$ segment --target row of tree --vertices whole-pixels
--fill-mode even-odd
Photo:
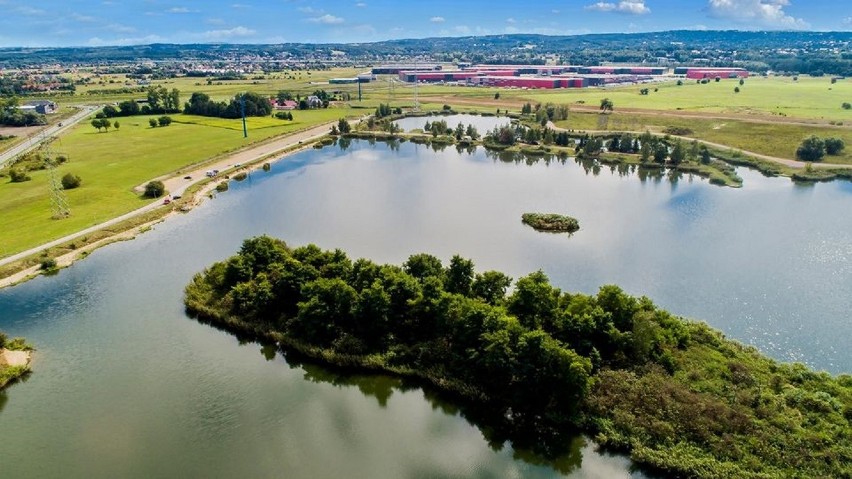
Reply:
[[[842,139],[830,137],[824,139],[813,135],[804,139],[796,151],[796,156],[799,160],[812,162],[822,160],[826,154],[831,155],[839,155],[845,148],[845,143]]]
[[[246,117],[257,116],[269,116],[274,108],[266,97],[253,92],[248,92],[234,97],[228,102],[218,102],[210,99],[209,95],[199,92],[194,92],[185,106],[184,113],[188,114],[235,119],[236,118],[241,118],[244,110]]]
[[[424,131],[429,133],[434,137],[446,135],[452,136],[458,141],[460,141],[466,137],[468,137],[472,140],[476,140],[480,138],[480,134],[473,124],[469,124],[465,127],[461,122],[454,128],[449,127],[445,120],[436,120],[438,121],[431,122],[427,121],[424,126]]]
[[[0,97],[0,125],[15,126],[38,126],[48,124],[45,116],[32,111],[25,111],[18,108],[20,105],[18,98],[14,96],[4,98]]]

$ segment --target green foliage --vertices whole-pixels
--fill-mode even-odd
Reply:
[[[374,117],[377,119],[383,118],[392,114],[392,110],[389,104],[385,104],[381,103],[374,113]]]
[[[71,173],[67,173],[62,177],[61,182],[63,189],[70,190],[78,187],[82,184],[82,179],[78,176]]]
[[[843,102],[842,105],[842,109],[847,110],[848,110],[852,109],[852,104],[851,104],[848,102]]]
[[[796,151],[796,156],[799,160],[806,161],[819,161],[825,156],[825,141],[818,137],[813,135],[802,141],[802,142]]]
[[[825,138],[825,147],[827,155],[839,155],[845,148],[845,143],[841,138]]]
[[[273,108],[268,98],[255,92],[248,92],[236,95],[227,102],[217,102],[210,99],[209,95],[199,92],[194,92],[184,107],[183,112],[187,114],[234,119],[241,118],[244,110],[246,117],[258,117],[269,116],[272,112]]]
[[[217,192],[223,192],[228,191],[229,187],[229,183],[226,181],[221,181],[223,182],[218,183],[215,188]]]
[[[151,198],[157,198],[161,196],[165,193],[165,186],[162,181],[155,180],[150,182],[146,184],[144,192],[144,196]]]
[[[172,122],[172,118],[168,116],[162,116],[157,119],[157,122],[160,127],[164,127],[169,126]]]
[[[600,111],[604,113],[608,112],[612,112],[614,108],[614,104],[613,101],[608,98],[605,98],[600,101]]]
[[[57,270],[57,261],[53,258],[46,258],[41,261],[40,266],[41,270],[49,272]]]
[[[679,477],[849,477],[852,454],[852,378],[812,372],[802,365],[779,364],[701,324],[686,322],[655,306],[649,299],[632,297],[615,286],[603,286],[597,295],[563,293],[540,271],[519,279],[511,296],[504,296],[511,280],[500,272],[473,273],[473,263],[456,255],[445,269],[438,258],[427,254],[412,255],[401,268],[360,259],[352,263],[341,250],[323,251],[313,245],[292,249],[280,241],[264,236],[245,241],[238,255],[210,267],[185,289],[187,310],[201,318],[243,332],[265,334],[312,357],[349,367],[362,367],[418,377],[497,412],[496,417],[511,417],[512,424],[536,431],[544,443],[552,439],[551,432],[579,425],[590,431],[601,444],[630,451],[633,459]]]
[[[528,213],[522,214],[522,222],[532,227],[536,230],[554,232],[564,232],[573,233],[580,230],[579,223],[575,218],[568,216],[556,214]]]
[[[11,183],[19,183],[31,180],[31,177],[23,170],[17,168],[13,168],[8,171]]]
[[[158,126],[158,122],[156,119],[152,118],[149,119],[149,124],[151,128],[155,128]]]

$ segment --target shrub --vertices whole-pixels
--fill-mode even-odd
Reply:
[[[144,196],[151,198],[157,198],[161,196],[165,193],[165,185],[160,181],[152,181],[145,185],[145,189]]]
[[[150,119],[149,120],[149,124],[151,128],[156,128],[158,125],[158,123],[156,119],[152,118]]]
[[[845,143],[842,139],[838,138],[825,138],[825,145],[826,153],[830,155],[838,155],[842,152],[845,147]]]
[[[452,109],[452,107],[450,105],[444,104],[442,108],[444,112],[445,111],[451,111]]]
[[[694,132],[690,129],[685,127],[669,126],[662,131],[667,135],[684,136],[692,135]]]
[[[848,110],[852,109],[852,104],[849,103],[849,102],[845,102],[842,104],[842,108],[846,110]]]
[[[61,182],[63,189],[68,190],[76,188],[80,186],[82,181],[80,177],[71,173],[67,173],[62,177]]]
[[[803,141],[796,151],[796,155],[799,160],[806,161],[819,161],[825,156],[825,143],[821,138],[814,136],[810,136]]]
[[[22,170],[16,169],[12,169],[9,173],[10,178],[11,182],[16,183],[24,182],[31,180],[30,176],[26,174],[26,172]]]
[[[172,120],[169,116],[161,116],[157,121],[159,125],[159,126],[163,127],[168,126],[171,124]]]
[[[224,192],[228,190],[229,189],[229,185],[227,181],[221,181],[216,187],[216,191],[220,192]]]
[[[44,271],[52,271],[57,269],[57,263],[55,259],[51,258],[46,258],[41,261],[40,265],[40,269]]]
[[[740,92],[740,88],[738,86],[736,87],[735,87],[734,91],[735,93],[739,93]]]

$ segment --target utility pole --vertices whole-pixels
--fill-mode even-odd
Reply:
[[[245,102],[245,98],[244,100],[245,93],[243,93],[240,97],[241,110],[243,129],[244,134],[244,138],[247,138],[247,127],[246,123]]]

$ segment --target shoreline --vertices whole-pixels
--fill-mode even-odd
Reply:
[[[116,242],[131,240],[178,213],[186,213],[198,206],[214,191],[220,182],[229,180],[238,173],[261,170],[264,163],[274,163],[313,146],[327,136],[331,125],[337,122],[330,122],[296,132],[238,151],[187,167],[157,178],[166,183],[168,193],[137,209],[88,228],[0,260],[0,267],[7,267],[9,271],[0,271],[0,289],[18,285],[44,274],[54,274],[91,254],[95,250]],[[73,240],[100,235],[104,236],[78,247]],[[56,260],[56,266],[48,270],[42,269],[42,260],[49,258]],[[205,177],[205,171],[219,168],[220,174],[213,177]],[[180,198],[164,206],[163,200],[179,194]],[[63,253],[56,255],[45,254],[53,248],[61,249]],[[186,180],[185,176],[192,176],[191,180]]]

